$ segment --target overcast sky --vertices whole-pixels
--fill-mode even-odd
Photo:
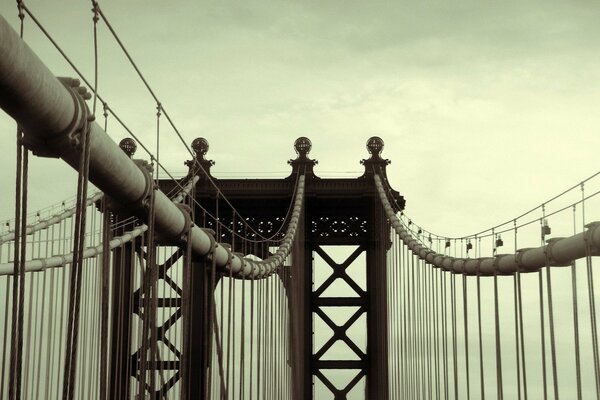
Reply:
[[[419,224],[443,235],[467,234],[516,215],[596,171],[600,124],[598,83],[600,76],[600,6],[588,1],[568,2],[435,3],[306,1],[299,2],[103,1],[99,3],[188,142],[201,135],[209,140],[216,172],[237,172],[240,177],[257,171],[283,177],[290,170],[285,161],[295,155],[291,144],[299,136],[308,136],[313,142],[312,155],[320,161],[316,173],[362,171],[358,161],[367,156],[364,144],[371,135],[381,136],[386,144],[383,156],[393,160],[388,172],[393,186],[407,198],[407,210]],[[100,91],[126,122],[149,146],[154,147],[155,105],[103,26],[99,24]],[[92,77],[92,22],[89,2],[31,1],[26,3],[85,73]],[[61,161],[51,160],[32,164],[32,178],[43,195],[38,207],[74,194],[74,184],[66,185]],[[12,215],[12,189],[14,179],[13,120],[0,114],[0,145],[3,149],[1,182],[10,195],[4,196],[0,212],[2,219]],[[24,37],[56,75],[74,75],[27,18]],[[183,162],[188,155],[170,130],[164,129],[161,159],[173,171],[184,171]],[[0,12],[14,27],[18,23],[14,2],[0,2]],[[126,135],[111,120],[108,131],[116,142]]]

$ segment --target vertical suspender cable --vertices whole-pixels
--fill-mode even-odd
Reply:
[[[73,248],[73,257],[72,272],[70,280],[70,299],[67,336],[67,347],[65,367],[65,381],[63,385],[63,400],[72,400],[74,395],[78,344],[79,322],[81,295],[83,252],[85,237],[86,214],[85,203],[87,196],[87,189],[89,165],[90,133],[89,124],[93,120],[93,116],[88,116],[86,124],[81,130],[82,145],[80,162],[78,174],[76,217]]]
[[[455,400],[458,400],[459,396],[458,379],[457,349],[457,322],[456,299],[456,283],[455,274],[451,274],[450,278],[451,280],[451,316],[452,342],[453,364],[453,372],[454,394]]]
[[[433,269],[434,287],[434,304],[435,342],[434,351],[435,357],[435,381],[436,383],[435,388],[436,396],[436,400],[440,400],[440,354],[439,343],[440,339],[439,324],[439,284],[438,269]]]
[[[528,400],[527,372],[525,352],[525,341],[524,336],[523,315],[522,298],[521,277],[521,272],[518,268],[515,275],[516,283],[517,294],[518,308],[519,330],[520,345],[521,357],[520,356],[522,368],[521,369],[522,373],[523,391],[524,400]],[[517,235],[516,220],[514,221],[515,237],[515,248],[517,248]]]
[[[466,382],[466,386],[467,400],[470,400],[470,390],[469,357],[469,343],[468,336],[469,338],[468,322],[467,287],[467,277],[463,274],[462,278],[463,300],[463,311],[464,325],[465,347],[465,354]]]
[[[572,292],[573,312],[574,336],[575,352],[576,374],[577,400],[582,400],[581,376],[579,330],[578,304],[577,297],[578,296],[577,285],[576,263],[574,260],[571,266]],[[576,205],[573,205],[573,233],[576,234]]]
[[[493,278],[494,282],[494,306],[495,328],[495,341],[496,359],[497,381],[497,396],[498,400],[503,400],[503,382],[502,371],[501,348],[500,325],[499,309],[498,286],[498,281],[497,272],[494,268],[494,274]],[[496,247],[494,243],[493,253],[496,254]],[[494,240],[494,230],[492,230],[492,240]]]
[[[513,298],[514,306],[515,328],[515,352],[516,366],[517,388],[517,396],[518,400],[521,400],[521,368],[520,345],[519,338],[520,340],[519,323],[519,309],[517,283],[518,279],[519,269],[517,271],[513,276]],[[517,248],[517,235],[516,220],[513,220],[514,238],[514,249],[516,254]]]
[[[590,244],[586,236],[586,262],[588,291],[588,297],[590,313],[590,322],[592,341],[592,350],[594,362],[596,393],[597,399],[600,400],[600,358],[598,346],[597,324],[596,317],[596,309],[594,287],[594,283]],[[584,184],[581,182],[582,204],[582,216],[583,226],[586,226],[585,211],[585,199]]]
[[[442,282],[442,324],[443,354],[443,358],[444,362],[443,366],[444,374],[444,399],[448,400],[449,396],[448,389],[449,391],[449,377],[448,354],[448,346],[447,323],[447,304],[446,273],[440,269]]]
[[[21,230],[26,229],[21,220],[21,212],[26,222],[26,210],[20,210],[26,199],[22,192],[25,186],[22,180],[26,180],[25,170],[24,166],[27,160],[27,152],[22,145],[22,131],[17,127],[17,154],[15,206],[15,233],[14,256],[13,297],[12,307],[13,307],[11,331],[11,357],[9,383],[9,400],[20,400],[21,396],[22,335],[22,319],[24,284],[24,268],[21,255],[25,247],[22,243]],[[21,1],[17,1],[18,13],[20,20],[20,36],[23,37],[24,27],[24,19],[23,6]],[[27,238],[25,233],[22,238]]]
[[[545,323],[544,312],[543,277],[541,268],[538,272],[538,285],[540,304],[540,310],[541,348],[542,365],[543,387],[543,396],[544,400],[548,399],[547,398],[547,384],[546,361],[545,331],[544,327]]]
[[[547,290],[548,312],[548,319],[550,331],[551,358],[552,362],[553,385],[554,395],[554,400],[558,400],[559,399],[557,371],[556,352],[555,339],[553,307],[552,295],[551,272],[550,263],[548,259],[548,255],[546,252],[546,276]],[[545,242],[545,233],[542,234],[542,244],[546,243]],[[542,211],[544,212],[544,206],[542,206]]]
[[[483,356],[482,326],[481,307],[481,294],[480,275],[478,271],[476,279],[477,287],[477,306],[478,328],[479,356],[480,383],[481,397],[482,400],[485,400],[485,383],[484,379]]]
[[[254,379],[253,381],[254,363],[253,365],[254,357],[254,345],[255,337],[254,333],[255,295],[255,280],[251,278],[250,283],[250,342],[249,357],[250,355],[249,364],[249,390],[248,392],[249,396],[249,400],[252,400],[253,396],[253,387]]]

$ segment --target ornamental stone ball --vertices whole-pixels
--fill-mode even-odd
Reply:
[[[204,138],[198,138],[194,139],[191,145],[192,149],[196,153],[197,157],[203,156],[207,153],[209,149],[209,145],[208,141]]]
[[[119,146],[127,156],[131,158],[135,153],[137,149],[137,145],[135,141],[131,138],[125,138],[120,141]]]
[[[299,137],[294,143],[294,147],[297,153],[301,156],[305,156],[310,152],[312,145],[310,140],[306,137]]]
[[[372,136],[374,137],[369,138],[367,142],[367,147],[368,151],[373,157],[377,158],[383,149],[384,145],[383,141],[380,137],[376,136]]]

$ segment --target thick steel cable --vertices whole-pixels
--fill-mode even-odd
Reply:
[[[49,33],[23,2],[19,1],[22,6],[22,8],[33,21],[71,67],[90,89],[93,90],[93,86],[85,77],[70,59]],[[155,159],[154,155],[132,131],[127,126],[116,114],[114,110],[110,108],[100,95],[95,92],[94,93],[98,100],[102,101],[106,108],[126,131],[133,137],[148,154],[153,159]],[[194,166],[200,168],[209,179],[211,183],[218,193],[222,195],[219,189],[214,182],[206,172],[201,165],[196,162],[195,161]],[[162,168],[165,173],[169,176],[172,181],[178,184],[177,180],[172,175],[159,161],[157,163],[158,168]],[[229,201],[228,199],[224,198],[224,199],[231,209],[241,217],[245,224],[247,223]],[[161,105],[162,111],[170,122],[174,129],[178,132],[172,123],[171,119]],[[262,235],[250,228],[253,230],[254,234],[260,237]],[[184,143],[190,154],[192,154],[188,146]],[[99,6],[97,11],[101,13]],[[159,103],[157,98],[156,101]]]
[[[27,226],[26,231],[27,235],[31,235],[43,229],[48,229],[52,225],[57,224],[63,220],[75,214],[76,207],[74,206],[68,209],[44,219],[41,219],[35,223]],[[13,241],[15,238],[15,231],[13,230],[1,235],[0,236],[0,245],[7,242]],[[101,199],[103,195],[101,192],[96,192],[88,197],[85,204],[88,206]]]
[[[67,253],[64,249],[62,255],[54,255],[49,258],[29,260],[25,262],[25,266],[26,272],[35,271],[41,271],[50,268],[55,268],[73,262],[73,253]],[[110,240],[108,249],[112,250],[139,237],[142,233],[146,232],[148,228],[148,224],[140,224],[132,229]],[[184,187],[184,191],[180,192],[176,197],[171,200],[175,203],[179,203],[186,197],[193,188],[198,178],[196,177]],[[102,254],[103,245],[99,245],[88,247],[83,251],[83,258],[89,258]],[[9,273],[9,265],[5,264],[0,264],[0,275],[4,275]]]
[[[519,220],[528,215],[536,211],[541,209],[543,205],[547,204],[561,197],[591,180],[599,175],[600,175],[600,170],[576,184],[548,199],[539,205],[522,213],[515,217],[502,223],[497,224],[487,229],[471,234],[458,237],[452,237],[436,234],[418,226],[417,227],[421,229],[424,235],[426,234],[431,235],[435,238],[448,239],[452,240],[471,239],[478,237],[483,237],[490,236],[492,235],[484,235],[484,234],[493,230],[500,234],[511,231],[512,227],[504,230],[498,230],[498,228],[508,225],[515,220]],[[554,213],[565,210],[575,204],[579,204],[581,202],[576,202],[547,215],[551,217]],[[537,222],[538,218],[536,218],[523,225],[520,225],[519,228],[532,223]],[[599,194],[596,191],[594,195]]]
[[[188,152],[192,157],[193,160],[195,160],[193,152],[187,144],[160,101],[137,65],[127,50],[125,46],[99,6],[98,8],[98,12],[101,18],[113,36],[132,66],[135,70],[140,78],[157,104],[157,108],[162,111],[180,140]],[[204,174],[208,177],[211,184],[218,192],[221,196],[222,194],[216,184],[210,176],[204,169],[203,166],[195,162],[194,164],[200,168]],[[234,212],[240,216],[245,224],[249,225],[230,202],[228,199],[223,196],[224,199]],[[253,232],[257,234],[259,232]],[[158,159],[158,154],[156,158]]]
[[[584,235],[591,235],[594,243],[600,239],[596,230],[600,224],[591,224],[587,226],[588,231],[571,237],[557,240],[554,244],[531,249],[526,249],[516,254],[502,255],[495,255],[495,257],[480,258],[476,260],[453,257],[438,253],[426,246],[421,244],[419,240],[414,237],[410,231],[397,216],[391,205],[380,177],[375,173],[374,180],[381,200],[391,223],[401,238],[419,257],[436,266],[452,272],[459,272],[469,275],[481,275],[492,276],[497,273],[512,274],[519,268],[529,272],[539,270],[546,265],[546,254],[558,265],[569,263],[574,259],[584,257],[583,249],[581,245],[584,240]]]

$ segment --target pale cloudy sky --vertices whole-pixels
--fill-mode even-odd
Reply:
[[[382,136],[386,144],[384,156],[394,161],[389,169],[391,183],[407,198],[407,209],[416,221],[439,234],[456,235],[478,230],[511,217],[597,171],[596,154],[600,144],[599,82],[600,74],[600,6],[592,2],[448,2],[440,3],[306,1],[302,2],[104,1],[100,4],[188,142],[201,135],[211,143],[210,155],[217,163],[214,172],[271,172],[280,177],[289,171],[285,161],[293,156],[292,142],[303,134],[313,141],[312,155],[320,161],[316,173],[360,171],[359,159],[366,157],[365,142],[372,135]],[[100,92],[139,136],[153,148],[155,106],[103,25],[99,24]],[[26,3],[89,78],[92,74],[91,15],[89,2],[31,1]],[[66,184],[61,162],[53,160],[33,164],[32,177],[42,190],[38,207],[71,195],[63,192]],[[2,201],[1,217],[10,217],[14,163],[13,138],[14,122],[0,114],[0,145],[4,150],[1,184],[9,191]],[[25,36],[28,42],[57,75],[74,75],[27,18]],[[162,132],[162,161],[173,171],[184,171],[185,150],[169,129]],[[2,1],[0,12],[14,27],[18,23],[14,2]],[[126,135],[111,121],[109,131],[116,142]]]

